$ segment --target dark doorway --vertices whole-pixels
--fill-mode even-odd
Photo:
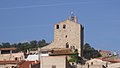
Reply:
[[[69,48],[69,45],[67,41],[66,46],[66,48]]]

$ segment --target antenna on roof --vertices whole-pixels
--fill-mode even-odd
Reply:
[[[75,16],[73,11],[71,11],[71,14],[68,19],[71,21],[72,21],[77,23],[78,21],[77,16]]]
[[[75,14],[73,13],[75,12],[71,11],[71,16]]]
[[[70,20],[73,21],[74,21],[74,14],[72,10],[71,13]]]

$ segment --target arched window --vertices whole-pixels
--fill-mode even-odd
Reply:
[[[63,28],[64,29],[66,29],[66,25],[64,23]]]

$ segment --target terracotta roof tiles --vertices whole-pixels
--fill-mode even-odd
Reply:
[[[16,50],[16,48],[0,48],[0,50]]]

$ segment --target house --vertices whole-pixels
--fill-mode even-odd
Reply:
[[[106,68],[120,68],[120,63],[115,63],[108,65],[108,67]]]
[[[99,54],[100,53],[102,57],[109,57],[111,54],[111,52],[107,50],[99,50]]]
[[[67,59],[67,56],[42,56],[41,58],[41,62],[40,66],[41,64],[40,68],[73,68],[70,64]]]
[[[15,61],[20,60],[24,60],[25,59],[24,54],[23,52],[13,53],[13,50],[16,50],[16,48],[0,48],[0,60],[17,60]]]
[[[9,60],[3,60],[5,61],[1,60],[0,61],[0,68],[17,68],[17,67],[20,62],[21,61]]]
[[[40,68],[40,62],[38,61],[22,61],[22,62],[18,64],[17,68]]]

